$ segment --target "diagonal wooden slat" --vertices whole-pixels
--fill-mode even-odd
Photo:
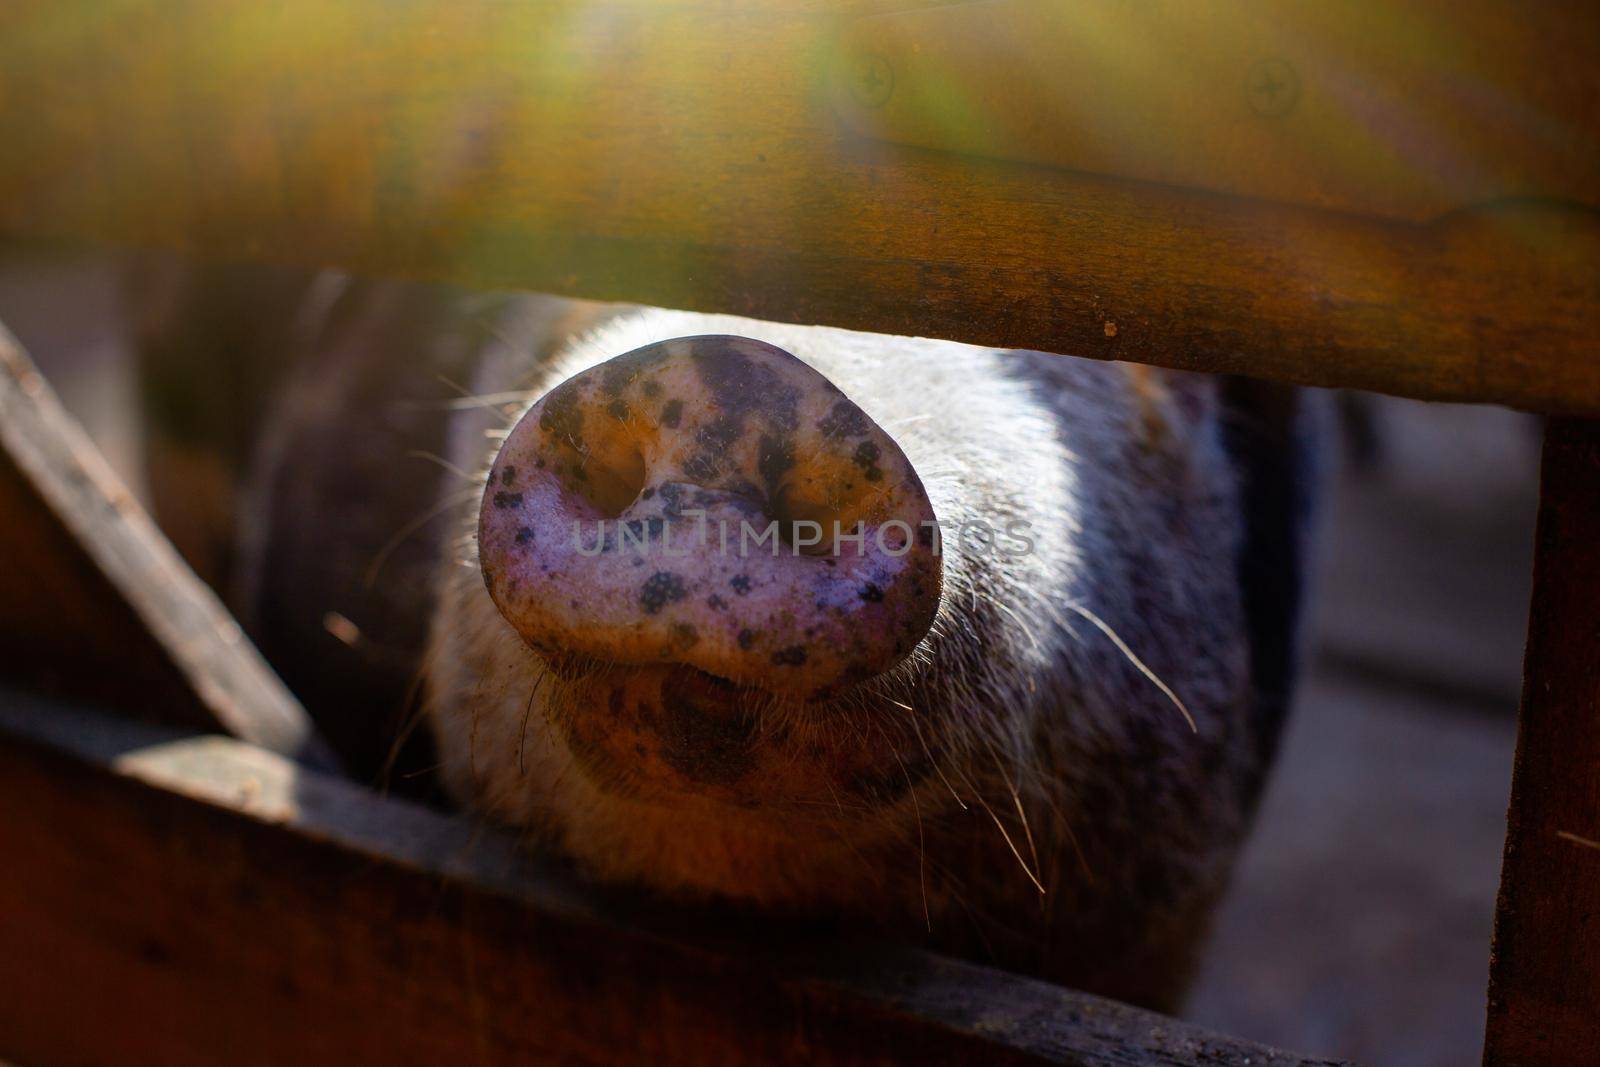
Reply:
[[[267,666],[214,595],[193,574],[61,405],[15,339],[0,325],[0,560],[0,672],[13,681],[30,680],[53,691],[99,700],[148,715],[228,732],[273,750],[332,767],[333,759],[302,708]]]

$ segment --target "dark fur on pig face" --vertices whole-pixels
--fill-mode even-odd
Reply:
[[[1179,991],[1243,831],[1276,737],[1282,695],[1256,689],[1269,665],[1254,634],[1292,630],[1292,598],[1253,595],[1248,560],[1260,558],[1247,509],[1252,480],[1231,440],[1221,385],[1208,379],[1044,355],[672,312],[628,310],[560,346],[558,357],[472,383],[483,394],[526,387],[535,413],[508,428],[507,450],[463,431],[449,459],[480,475],[486,574],[479,568],[477,501],[441,583],[426,669],[427,706],[451,790],[467,804],[525,829],[602,880],[640,883],[672,896],[732,899],[768,908],[855,917],[885,931],[1134,1001],[1169,1006]],[[660,375],[645,356],[617,371],[610,397],[603,369],[566,393],[551,388],[625,352],[661,353],[664,338],[737,336],[745,352],[777,350],[820,375],[896,447],[878,466],[898,483],[915,483],[944,534],[935,611],[912,648],[878,649],[870,678],[829,667],[797,686],[774,683],[773,646],[740,661],[740,631],[716,622],[741,594],[735,575],[703,570],[675,584],[625,560],[639,581],[605,587],[595,600],[613,630],[573,651],[566,608],[582,591],[534,578],[512,550],[542,534],[535,507],[588,503],[597,513],[667,521],[666,486],[692,484],[714,507],[771,509],[777,484],[763,486],[761,437],[777,426],[827,420],[821,399],[794,417],[723,404],[687,361]],[[625,431],[579,449],[578,412]],[[673,624],[693,625],[713,658],[696,663],[688,645],[672,646]],[[719,449],[695,447],[728,414],[746,427]],[[864,611],[854,625],[896,624]]]

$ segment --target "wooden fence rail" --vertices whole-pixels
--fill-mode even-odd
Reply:
[[[891,0],[473,0],[444,4],[303,0],[20,0],[0,11],[0,232],[172,245],[227,258],[285,261],[804,321],[1568,413],[1599,413],[1600,113],[1592,71],[1600,51],[1600,9],[1550,0],[1515,6],[1481,0],[1311,5],[1274,0],[1058,5],[1039,0],[904,8]]]
[[[0,811],[0,854],[10,858],[0,900],[0,1054],[24,1063],[211,1064],[669,1063],[724,1064],[1062,1064],[1099,1067],[1220,1064],[1331,1065],[1203,1031],[1171,1019],[1023,978],[910,950],[831,941],[813,931],[758,938],[749,930],[706,929],[707,919],[662,917],[656,929],[619,916],[526,858],[498,834],[318,773],[232,739],[184,735],[0,692]]]

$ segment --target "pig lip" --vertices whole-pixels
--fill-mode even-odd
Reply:
[[[668,809],[680,804],[714,805],[728,824],[762,828],[761,833],[792,834],[794,804],[812,813],[818,805],[832,805],[848,820],[850,803],[873,810],[901,802],[933,765],[919,765],[928,748],[915,734],[897,730],[843,731],[828,726],[838,714],[863,712],[853,702],[847,710],[832,699],[785,705],[769,691],[735,682],[687,665],[609,663],[602,672],[572,683],[571,697],[551,721],[586,780],[599,791],[622,800]]]
[[[555,652],[539,650],[539,655],[548,670],[558,678],[567,682],[577,681],[601,672],[611,666],[605,661],[583,653],[565,652]]]
[[[771,701],[773,695],[759,687],[746,685],[721,677],[691,666],[683,665],[674,668],[663,682],[662,692],[685,705],[698,708],[713,716],[752,712],[755,705]]]
[[[603,659],[581,653],[540,651],[538,655],[548,670],[563,682],[578,682],[605,673],[664,667],[668,670],[662,682],[662,691],[679,700],[692,703],[718,713],[726,713],[746,709],[758,702],[767,703],[777,700],[814,706],[829,703],[846,687],[833,687],[804,698],[714,674],[688,664],[631,663]]]

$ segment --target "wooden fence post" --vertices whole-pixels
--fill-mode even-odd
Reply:
[[[1551,420],[1546,432],[1538,531],[1518,738],[1490,972],[1485,1065],[1600,1064],[1600,420]]]

